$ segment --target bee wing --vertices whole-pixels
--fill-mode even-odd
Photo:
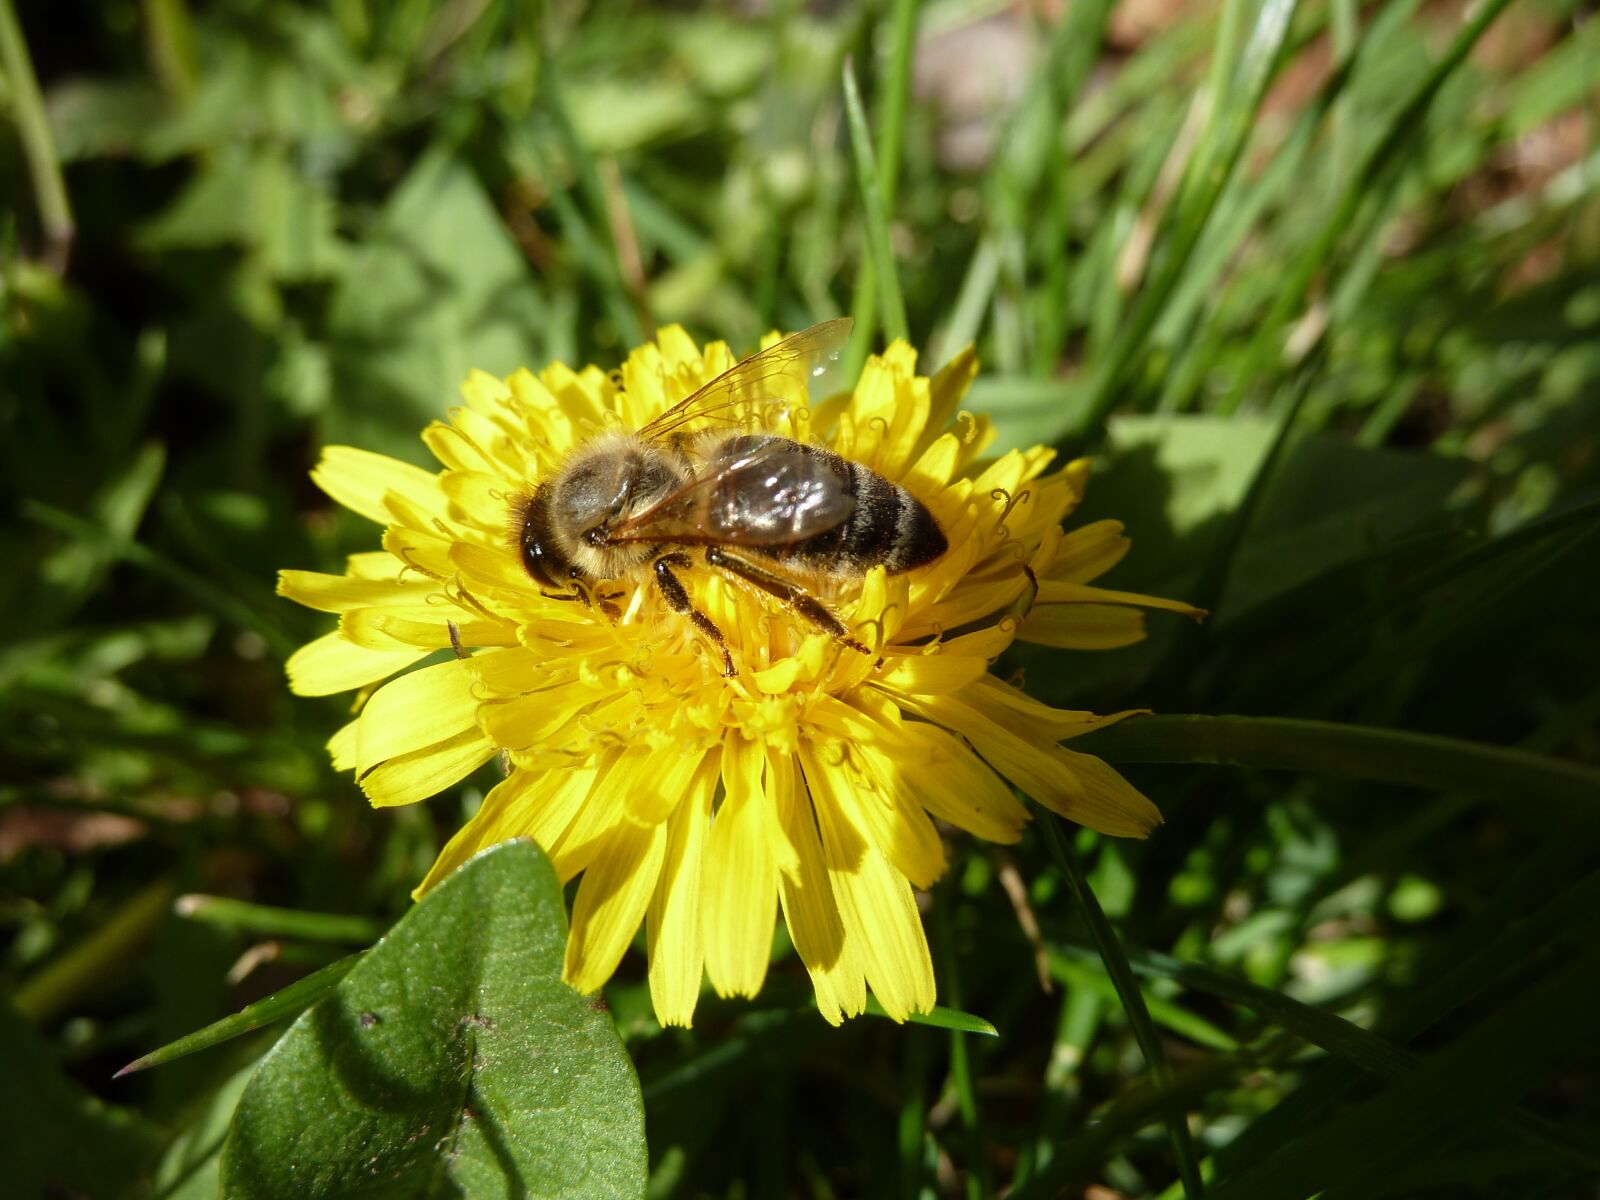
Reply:
[[[611,531],[610,542],[666,542],[758,546],[787,546],[828,531],[847,521],[856,508],[845,482],[826,459],[781,440],[759,446],[750,453],[711,464],[707,471]]]
[[[793,375],[795,365],[800,365],[808,382],[844,348],[853,324],[852,318],[840,318],[812,326],[740,361],[642,427],[639,434],[648,441],[660,440],[695,419],[731,415],[741,406],[772,397],[772,382]]]

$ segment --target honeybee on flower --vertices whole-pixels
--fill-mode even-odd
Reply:
[[[828,322],[737,363],[719,342],[700,348],[677,326],[632,352],[617,374],[555,366],[502,379],[475,372],[462,388],[467,404],[422,434],[443,468],[435,473],[352,447],[328,447],[312,477],[336,501],[384,526],[383,550],[350,556],[344,575],[283,571],[280,593],[340,617],[339,627],[290,658],[290,686],[305,696],[375,688],[329,748],[377,806],[425,800],[502,753],[509,770],[421,882],[419,896],[475,852],[516,836],[536,839],[564,882],[578,876],[564,975],[581,992],[598,990],[645,924],[652,1000],[663,1024],[689,1024],[705,975],[721,995],[754,995],[763,984],[779,909],[829,1022],[864,1011],[868,988],[895,1020],[932,1008],[936,987],[913,890],[930,887],[947,865],[937,819],[994,842],[1015,842],[1029,817],[1012,786],[1061,815],[1112,836],[1144,836],[1161,819],[1154,806],[1102,761],[1058,743],[1124,718],[1050,708],[990,674],[989,663],[1015,640],[1091,650],[1138,641],[1145,607],[1198,615],[1184,603],[1091,586],[1129,549],[1119,522],[1101,521],[1064,533],[1060,523],[1084,494],[1086,459],[1051,473],[1047,447],[985,457],[994,435],[986,419],[957,411],[977,366],[969,349],[931,377],[916,375],[916,353],[901,341],[868,362],[853,392],[810,406],[811,376],[837,349],[848,323]]]

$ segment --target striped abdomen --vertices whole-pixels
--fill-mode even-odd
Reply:
[[[824,448],[766,435],[744,435],[731,439],[718,448],[718,457],[749,455],[761,447],[781,444],[782,449],[809,455],[827,467],[838,480],[840,488],[853,502],[853,510],[843,522],[826,531],[785,545],[754,547],[762,556],[828,574],[856,576],[879,564],[892,574],[911,570],[936,560],[949,546],[931,511],[905,489],[862,464],[844,458]]]

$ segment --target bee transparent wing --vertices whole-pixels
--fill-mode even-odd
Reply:
[[[758,447],[750,453],[711,464],[706,472],[611,531],[610,542],[661,542],[756,546],[789,546],[838,527],[852,515],[856,507],[845,480],[827,459],[781,439]]]
[[[638,433],[648,441],[661,440],[693,421],[706,418],[728,420],[740,415],[748,422],[764,423],[758,410],[762,402],[776,399],[780,381],[792,381],[797,366],[808,383],[839,355],[849,336],[854,320],[841,318],[814,325],[742,360],[642,427]]]

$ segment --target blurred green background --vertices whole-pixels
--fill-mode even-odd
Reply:
[[[930,370],[973,340],[985,366],[968,406],[994,415],[1003,447],[1043,440],[1099,458],[1084,515],[1126,520],[1135,548],[1108,584],[1184,596],[1214,612],[1199,631],[1153,621],[1150,642],[1101,654],[1037,651],[1000,664],[1054,704],[1343,720],[1600,762],[1600,201],[1600,38],[1588,4],[1002,2],[685,4],[232,0],[0,1],[0,992],[0,1178],[15,1196],[216,1196],[215,1149],[244,1075],[274,1031],[112,1083],[115,1068],[349,951],[332,940],[174,909],[187,892],[350,916],[356,946],[382,930],[493,775],[423,806],[373,813],[322,750],[348,702],[291,700],[281,660],[327,622],[273,597],[277,567],[329,567],[376,536],[315,492],[306,475],[322,443],[350,442],[423,462],[419,433],[470,369],[616,362],[668,321],[749,351],[763,332],[853,312],[860,356],[903,319]],[[1227,1196],[1590,1196],[1598,1172],[1596,804],[1556,807],[1504,779],[1471,794],[1196,765],[1127,765],[1169,820],[1145,845],[1078,839],[1099,897],[1132,948],[1199,1150]],[[759,1002],[704,1002],[692,1033],[656,1028],[632,956],[607,994],[645,1089],[654,1196],[1173,1195],[1174,1161],[1131,1029],[1043,843],[1001,851],[962,840],[926,912],[944,1001],[994,1022],[994,1041],[863,1017],[835,1033],[807,1007],[804,971],[784,946]],[[862,87],[896,282],[877,278],[841,80],[847,64]],[[1340,1015],[1390,1040],[1379,1045],[1304,1015]]]

